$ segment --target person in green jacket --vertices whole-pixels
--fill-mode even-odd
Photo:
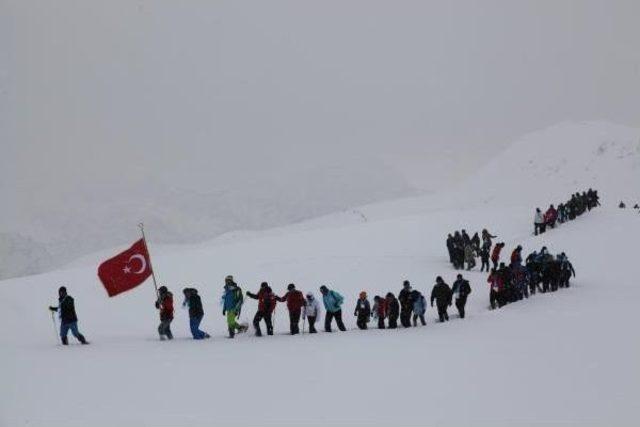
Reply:
[[[236,332],[245,332],[248,326],[238,323],[238,318],[241,312],[241,308],[244,300],[243,297],[243,293],[241,289],[234,281],[233,276],[230,275],[225,278],[224,293],[222,298],[223,310],[223,316],[226,316],[229,334],[229,338],[234,338]]]

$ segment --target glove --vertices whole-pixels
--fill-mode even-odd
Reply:
[[[159,302],[155,302],[155,306],[157,310],[158,308],[159,310],[160,306]]]
[[[226,314],[226,310],[223,309],[222,313],[224,317]]]
[[[59,309],[57,307],[49,306],[49,310],[53,312],[55,312]]]

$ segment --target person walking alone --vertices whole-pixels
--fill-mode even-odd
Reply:
[[[63,345],[68,345],[68,333],[70,330],[72,334],[81,344],[85,345],[89,344],[82,333],[80,333],[77,326],[78,320],[75,308],[74,299],[69,295],[68,295],[66,287],[62,286],[58,289],[59,300],[59,306],[50,306],[49,309],[54,312],[58,312],[60,320],[60,337]]]

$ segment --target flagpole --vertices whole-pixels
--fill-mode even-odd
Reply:
[[[147,246],[145,233],[144,230],[144,225],[142,222],[138,224],[142,234],[143,242],[144,246],[149,258],[149,266],[151,270],[151,273],[154,286],[157,298],[158,300],[159,298],[159,293],[156,279],[155,274],[155,270],[154,270],[152,265],[151,256]]]

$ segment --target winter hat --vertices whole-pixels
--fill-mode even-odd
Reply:
[[[464,278],[463,277],[462,274],[457,274],[457,278],[460,279]]]
[[[403,283],[403,286],[406,287],[410,287],[410,282],[407,280],[406,279]]]
[[[364,291],[362,291],[361,293],[360,291],[359,297],[362,299],[366,299],[367,295],[368,294]]]
[[[65,286],[60,286],[58,291],[59,293],[60,294],[64,294],[62,293],[66,294],[67,292],[67,290]]]
[[[295,284],[292,283],[288,285],[287,288],[290,291],[294,289],[295,289]]]
[[[167,287],[166,286],[162,286],[158,289],[159,293],[164,293],[168,291]]]
[[[443,280],[441,276],[437,276],[436,281],[438,283],[442,282]]]
[[[314,297],[315,296],[311,293],[307,293],[306,296],[307,299],[313,299]]]
[[[266,282],[262,282],[260,286],[262,289],[263,287],[263,289],[268,287],[268,283]]]
[[[227,277],[226,275],[225,281],[233,281],[234,279],[232,275],[228,275]]]
[[[323,285],[320,287],[320,291],[323,293],[329,292],[328,291],[328,290],[327,286]]]

